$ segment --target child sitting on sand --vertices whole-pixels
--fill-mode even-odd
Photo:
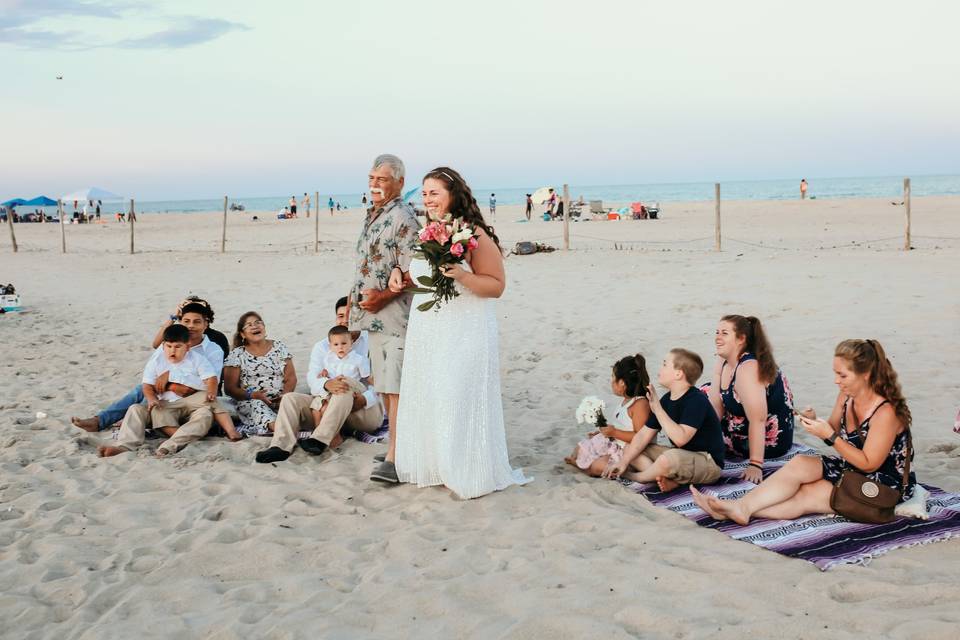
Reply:
[[[142,387],[146,404],[135,404],[128,409],[121,425],[117,446],[100,446],[97,453],[102,457],[108,457],[132,450],[142,445],[146,428],[151,427],[161,431],[170,437],[157,449],[157,456],[162,457],[178,451],[190,442],[202,438],[209,430],[213,421],[211,404],[216,401],[218,379],[216,372],[206,358],[189,348],[190,335],[185,325],[171,325],[164,330],[162,346],[152,354],[145,367],[142,379]],[[157,382],[165,378],[167,382]]]
[[[565,461],[593,477],[599,477],[609,465],[620,461],[625,447],[644,426],[650,414],[650,407],[645,395],[649,381],[644,357],[639,354],[633,356],[626,356],[613,364],[610,383],[611,391],[622,400],[617,408],[613,418],[607,426],[600,427],[586,439],[577,444],[573,452]]]
[[[684,349],[674,348],[666,355],[658,374],[658,383],[668,390],[659,400],[653,385],[649,385],[647,396],[652,414],[644,427],[633,438],[618,462],[613,463],[603,472],[604,477],[616,478],[622,475],[638,482],[657,482],[662,491],[671,491],[681,484],[710,484],[719,479],[723,467],[725,449],[719,419],[705,394],[693,386],[703,371],[703,362],[697,354]],[[653,443],[660,430],[665,432],[673,447],[665,447]],[[630,467],[638,471],[626,473]]]
[[[347,327],[340,325],[335,325],[328,333],[329,352],[324,356],[323,367],[317,378],[341,378],[348,383],[352,391],[356,393],[364,393],[367,389],[367,385],[370,374],[370,365],[369,358],[352,350],[354,341],[351,333]],[[319,425],[328,402],[327,398],[315,397],[311,404],[315,427]]]

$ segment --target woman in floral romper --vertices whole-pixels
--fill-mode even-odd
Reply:
[[[223,378],[226,393],[237,400],[238,432],[245,436],[268,435],[273,431],[281,396],[295,390],[297,379],[291,355],[282,341],[266,339],[266,328],[260,314],[251,311],[244,314],[239,319],[233,343],[235,348],[231,350],[224,362]]]

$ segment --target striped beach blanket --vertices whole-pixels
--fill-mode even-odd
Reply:
[[[736,540],[748,542],[783,555],[809,561],[824,571],[838,564],[863,564],[894,549],[935,542],[960,536],[960,494],[953,494],[925,484],[930,493],[927,503],[929,520],[920,520],[900,517],[888,524],[876,525],[855,523],[840,516],[810,515],[792,521],[756,519],[746,526],[713,520],[695,504],[687,487],[664,493],[655,485],[624,481],[627,487],[647,498],[652,504],[669,509],[693,521],[700,526],[717,530]],[[739,478],[747,461],[737,462],[727,461],[720,481],[714,485],[700,487],[704,492],[723,498],[739,498],[756,486]],[[768,476],[794,456],[800,454],[816,455],[815,450],[799,445],[795,445],[785,456],[765,461],[764,477]]]

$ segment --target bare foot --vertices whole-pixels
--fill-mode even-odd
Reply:
[[[97,451],[99,457],[110,457],[115,456],[119,454],[127,452],[127,450],[119,447],[102,445],[98,447]]]
[[[172,452],[167,449],[161,447],[157,449],[156,453],[156,457],[159,458],[163,458],[169,456]]]
[[[714,509],[708,500],[708,499],[712,497],[702,493],[695,487],[691,485],[690,489],[695,503],[713,519],[721,521],[728,519],[727,517]]]
[[[71,422],[73,425],[86,431],[95,433],[99,431],[99,421],[98,417],[86,418],[71,417]]]
[[[722,517],[716,519],[729,519],[740,525],[744,526],[749,523],[750,517],[743,506],[741,500],[722,500],[712,496],[707,496],[707,503],[711,510]]]
[[[574,457],[572,456],[568,456],[563,459],[565,463],[574,466],[576,466],[576,461]]]
[[[675,480],[661,476],[655,478],[658,486],[662,492],[668,492],[672,491],[680,486]]]
[[[341,445],[344,441],[343,437],[340,433],[336,433],[331,440],[328,446],[329,449],[333,449]]]
[[[236,442],[242,440],[243,436],[236,431],[234,429],[232,432],[226,431],[226,437],[232,442]]]

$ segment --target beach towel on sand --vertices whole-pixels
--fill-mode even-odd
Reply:
[[[900,517],[887,524],[875,525],[855,523],[840,516],[810,515],[792,521],[756,519],[744,527],[731,522],[718,522],[709,517],[695,504],[687,486],[664,493],[655,485],[624,481],[625,486],[645,497],[653,504],[680,514],[702,527],[714,529],[735,539],[751,543],[786,556],[807,560],[824,571],[838,564],[863,564],[894,549],[939,541],[960,536],[960,494],[951,494],[925,484],[930,493],[927,503],[930,518],[923,520]],[[714,485],[698,487],[704,492],[723,498],[738,498],[756,486],[739,478],[747,461],[735,462],[728,460],[720,480]],[[765,461],[764,477],[768,476],[797,454],[816,454],[815,450],[795,444],[785,456]]]

